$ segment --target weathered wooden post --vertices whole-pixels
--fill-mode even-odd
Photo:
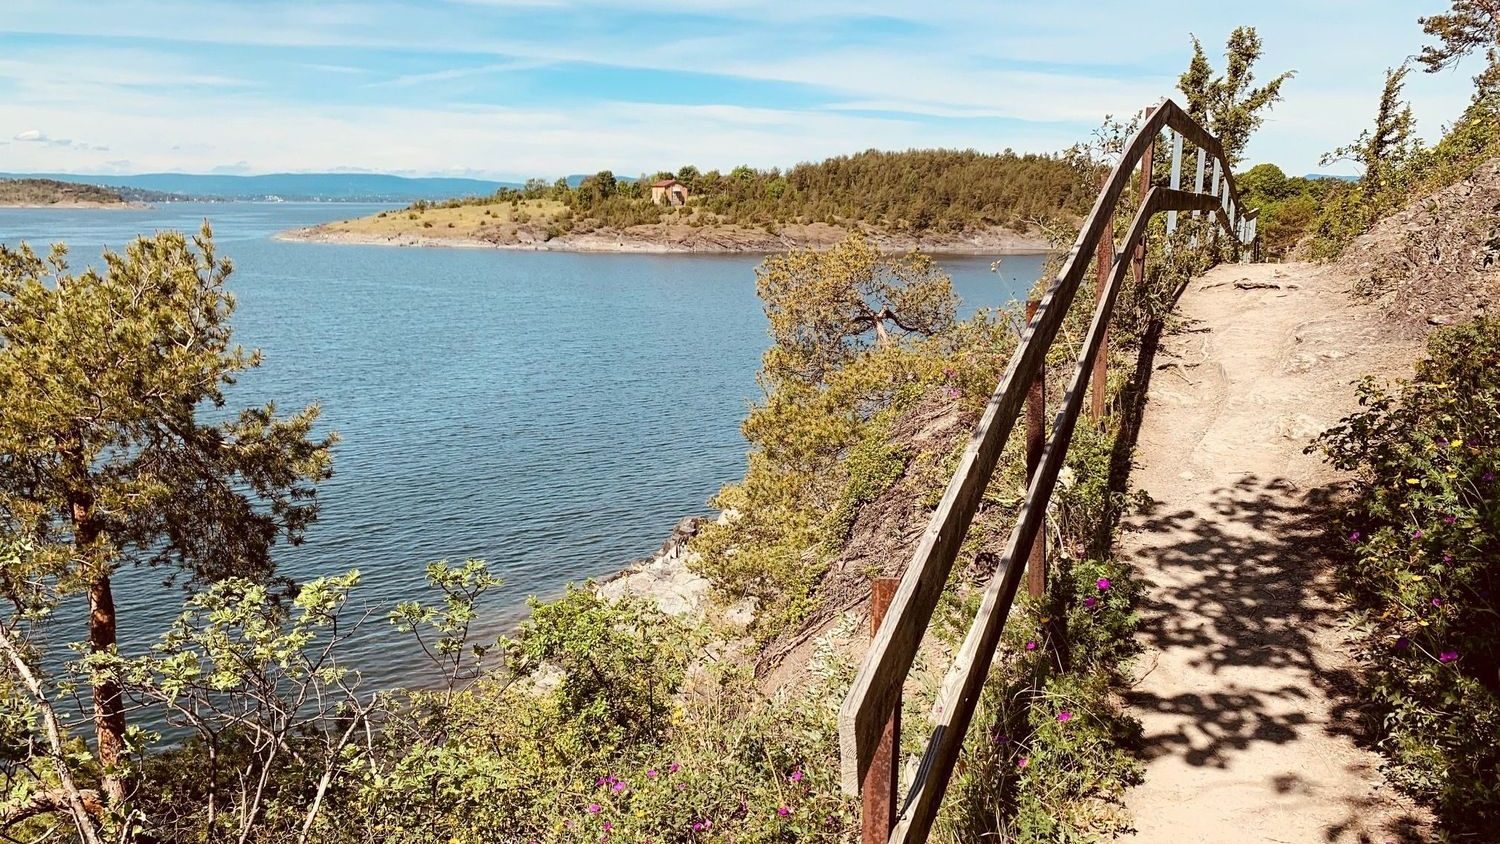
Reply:
[[[1026,410],[1026,480],[1028,487],[1041,462],[1045,445],[1045,363],[1039,369],[1027,397]],[[1039,599],[1046,594],[1046,552],[1044,527],[1033,540],[1027,563],[1027,587],[1029,596]],[[1039,305],[1039,300],[1031,299],[1026,303],[1026,315],[1029,324]]]
[[[896,760],[900,742],[901,696],[898,688],[896,701],[861,786],[862,808],[861,814],[862,844],[886,844],[895,823],[897,812],[897,791]],[[871,639],[876,636],[900,584],[900,578],[878,577],[872,581],[871,598]]]

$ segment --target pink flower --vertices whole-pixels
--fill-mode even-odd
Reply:
[[[587,811],[591,814],[599,814],[602,810],[602,806],[597,803],[592,803],[587,807]]]
[[[1018,759],[1017,763],[1017,767],[1023,769],[1029,766],[1030,762],[1029,757],[1022,756]]]
[[[605,821],[603,824],[603,829],[605,832],[609,832],[613,830],[613,824],[609,821]]]
[[[1439,656],[1439,661],[1444,664],[1456,661],[1459,657],[1459,652],[1450,650],[1441,652]]]
[[[676,789],[680,791],[686,789],[685,783],[679,782],[676,785]]]
[[[1073,715],[1070,711],[1064,710],[1058,713],[1056,717],[1057,721],[1062,722],[1067,722],[1072,719]]]
[[[673,762],[669,764],[668,769],[670,773],[675,773],[680,770],[680,766],[678,762]]]
[[[1097,599],[1093,597],[1088,597],[1083,602],[1085,607],[1092,608],[1098,604]]]
[[[782,805],[777,808],[777,814],[782,817],[790,816],[791,812],[789,807],[784,805]]]
[[[1443,522],[1448,525],[1453,525],[1456,521],[1456,515],[1449,514],[1443,518]]]
[[[1397,650],[1405,650],[1409,648],[1411,643],[1409,638],[1406,636],[1399,636],[1395,642],[1395,646]]]
[[[1431,599],[1431,605],[1434,607],[1440,607],[1443,605],[1443,601],[1439,598],[1435,598]]]
[[[1111,581],[1107,578],[1100,578],[1096,583],[1098,589],[1102,591],[1107,590],[1111,587]]]
[[[805,777],[803,772],[799,767],[793,771],[789,777],[791,782],[799,782]]]
[[[1348,538],[1350,542],[1358,542],[1361,537],[1361,533],[1357,530],[1355,530],[1350,533]]]
[[[613,786],[613,790],[616,792],[623,792],[628,787],[624,781],[616,781]]]
[[[1422,530],[1418,529],[1411,534],[1413,539],[1419,539],[1423,538],[1424,534]]]
[[[660,774],[657,770],[653,768],[646,771],[646,776],[652,779],[656,778]]]
[[[1026,642],[1025,647],[1025,651],[1035,651],[1038,646],[1037,642],[1033,640]]]
[[[1481,480],[1485,482],[1492,482],[1495,478],[1493,471],[1487,471],[1482,475]]]

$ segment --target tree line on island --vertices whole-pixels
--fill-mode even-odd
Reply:
[[[503,189],[490,196],[413,205],[414,209],[550,200],[564,206],[563,222],[618,228],[664,222],[704,225],[780,226],[790,224],[869,225],[882,230],[916,233],[931,231],[952,233],[996,227],[1025,228],[1039,221],[1082,215],[1094,195],[1081,187],[1072,162],[1062,155],[1020,154],[1008,150],[994,155],[970,150],[913,150],[894,152],[871,150],[814,163],[801,163],[785,170],[737,167],[726,173],[689,166],[632,179],[619,178],[610,170],[601,171],[572,185],[566,180],[529,179],[521,189]],[[683,207],[664,207],[651,200],[651,184],[669,178],[686,186],[689,199]]]

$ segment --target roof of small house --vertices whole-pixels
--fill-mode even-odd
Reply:
[[[680,183],[675,179],[665,179],[653,183],[652,187],[658,187],[662,188],[669,187]]]

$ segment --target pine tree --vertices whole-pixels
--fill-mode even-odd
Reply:
[[[1194,54],[1187,69],[1179,78],[1179,87],[1184,95],[1188,112],[1207,127],[1220,141],[1232,168],[1240,164],[1248,139],[1264,122],[1263,112],[1280,100],[1282,85],[1296,73],[1286,70],[1262,86],[1254,87],[1254,66],[1262,56],[1262,43],[1254,27],[1237,27],[1227,39],[1225,51],[1225,72],[1215,77],[1199,40],[1193,37]]]
[[[268,579],[273,571],[271,548],[280,537],[297,543],[317,516],[316,483],[330,476],[332,437],[312,438],[317,406],[283,417],[268,403],[224,420],[224,386],[260,362],[260,355],[230,344],[233,299],[224,287],[232,266],[215,252],[208,226],[192,243],[173,231],[135,240],[123,254],[105,252],[105,270],[71,274],[61,245],[45,262],[24,245],[17,251],[0,245],[0,441],[0,533],[35,547],[25,573],[7,572],[0,587],[45,581],[58,594],[84,593],[89,609],[87,648],[95,653],[115,650],[118,620],[111,587],[114,574],[130,563],[179,568],[193,584],[235,576]],[[122,769],[126,747],[126,715],[118,684],[101,676],[92,689],[96,750],[106,796],[116,805],[127,795]]]
[[[1394,172],[1417,152],[1418,142],[1414,132],[1415,121],[1410,104],[1402,100],[1403,81],[1411,68],[1404,64],[1388,70],[1377,110],[1374,128],[1365,130],[1351,143],[1322,156],[1320,164],[1324,166],[1343,160],[1356,162],[1363,167],[1362,188],[1372,196],[1391,187],[1390,180]]]

